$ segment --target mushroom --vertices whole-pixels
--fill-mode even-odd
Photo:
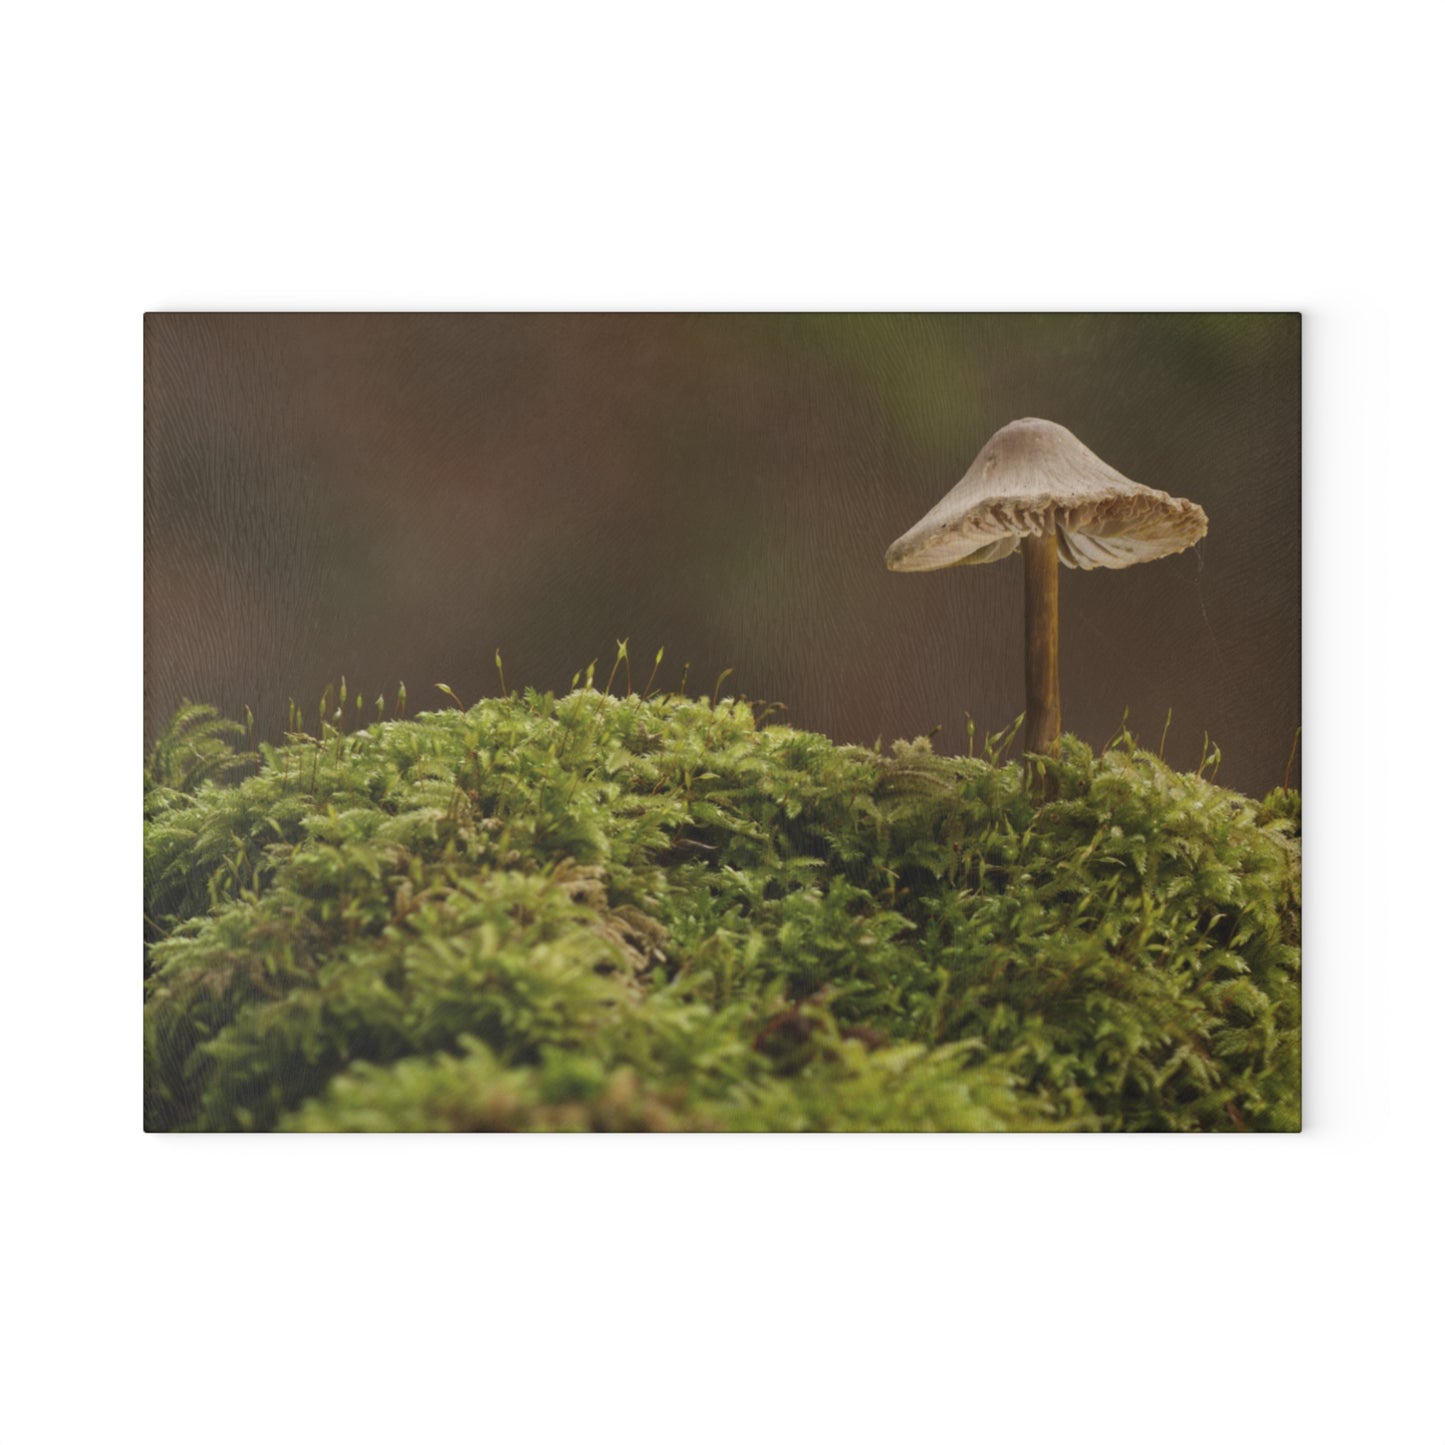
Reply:
[[[885,559],[889,570],[908,572],[997,561],[1021,547],[1024,561],[1026,650],[1026,752],[1055,753],[1061,728],[1058,677],[1058,563],[1087,570],[1097,567],[1117,569],[1183,551],[1206,535],[1208,517],[1198,505],[1130,481],[1095,455],[1064,427],[1046,420],[1027,418],[1011,422],[991,436],[959,483],[914,526],[889,547]]]

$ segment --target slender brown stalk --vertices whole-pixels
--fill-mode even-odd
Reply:
[[[1300,739],[1301,728],[1297,728],[1294,737],[1285,772],[1283,786],[1285,790],[1289,790],[1289,782]]]
[[[1025,752],[1057,754],[1061,723],[1058,672],[1058,550],[1056,533],[1050,532],[1042,536],[1028,536],[1022,539],[1025,580],[1026,676],[1026,711]]]

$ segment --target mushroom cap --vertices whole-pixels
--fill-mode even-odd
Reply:
[[[1046,419],[1026,418],[1009,423],[990,438],[958,484],[913,527],[891,545],[885,557],[890,571],[926,571],[955,565],[993,562],[1015,551],[1023,537],[1057,533],[1059,560],[1068,567],[1117,569],[1183,551],[1204,537],[1209,520],[1200,506],[1130,481],[1095,455],[1067,429]]]

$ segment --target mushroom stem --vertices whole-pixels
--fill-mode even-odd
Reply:
[[[1056,534],[1052,529],[1043,535],[1023,537],[1021,546],[1025,574],[1026,701],[1025,751],[1043,754],[1056,754],[1061,727],[1058,669],[1058,546]]]

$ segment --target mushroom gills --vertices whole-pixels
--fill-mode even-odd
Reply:
[[[1156,539],[1121,535],[1106,537],[1058,527],[1059,560],[1063,565],[1084,570],[1098,568],[1121,569],[1159,556],[1163,550]]]
[[[962,563],[971,565],[993,562],[1011,554],[1019,548],[1020,538],[1014,535],[1009,535],[986,545],[958,560]]]

